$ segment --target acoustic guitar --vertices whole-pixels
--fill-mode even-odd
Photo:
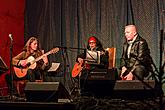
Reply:
[[[35,69],[36,65],[37,65],[36,62],[40,60],[45,56],[47,56],[51,54],[56,53],[59,51],[59,48],[54,48],[52,49],[46,53],[36,58],[36,59],[32,56],[31,56],[26,59],[25,58],[27,66],[25,67],[16,67],[14,66],[13,68],[15,73],[18,78],[22,78],[23,77],[27,74],[27,70],[30,69]]]
[[[79,75],[83,68],[83,63],[75,63],[75,64],[72,71],[72,77],[74,78]]]

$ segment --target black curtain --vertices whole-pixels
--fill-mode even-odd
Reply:
[[[124,26],[128,24],[134,24],[137,26],[139,34],[146,39],[148,43],[151,50],[151,55],[157,67],[158,68],[162,59],[161,57],[164,56],[163,50],[160,47],[161,30],[164,30],[165,16],[165,0],[26,0],[26,6],[25,10],[26,14],[25,21],[25,41],[32,35],[38,35],[42,45],[42,48],[48,51],[52,48],[57,46],[64,47],[61,51],[54,55],[50,55],[49,58],[51,62],[60,62],[63,68],[61,77],[65,77],[63,78],[63,82],[68,89],[74,85],[74,82],[71,77],[71,71],[76,59],[77,54],[81,53],[81,50],[76,49],[72,49],[71,47],[78,48],[86,48],[88,36],[92,35],[96,35],[100,40],[103,44],[104,48],[111,47],[117,47],[116,66],[117,68],[119,64],[119,58],[121,57],[122,45],[124,40]],[[164,43],[161,44],[164,45]]]

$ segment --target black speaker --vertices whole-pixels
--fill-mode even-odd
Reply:
[[[121,80],[86,80],[82,79],[80,80],[81,94],[82,96],[86,96],[103,97],[114,98],[131,99],[141,99],[152,97],[156,97],[158,94],[159,93],[154,80],[146,80],[142,81],[136,80],[125,81]]]
[[[27,83],[24,90],[25,90],[25,94],[27,101],[38,102],[58,102],[58,99],[70,99],[70,96],[68,92],[63,85],[59,82],[27,82]]]

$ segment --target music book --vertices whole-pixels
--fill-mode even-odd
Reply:
[[[85,59],[87,64],[100,64],[100,51],[93,51],[87,50],[86,53],[86,59]]]

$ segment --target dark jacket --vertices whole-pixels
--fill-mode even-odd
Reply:
[[[130,58],[127,57],[127,49],[128,45],[127,41],[124,43],[123,48],[122,58],[120,60],[120,70],[124,65],[127,68],[131,69],[129,70],[134,70],[137,64],[138,65],[142,65],[149,71],[153,70],[152,69],[151,65],[152,63],[152,59],[150,55],[150,51],[148,47],[148,45],[145,39],[144,39],[138,35],[134,42],[133,42],[130,52]]]

